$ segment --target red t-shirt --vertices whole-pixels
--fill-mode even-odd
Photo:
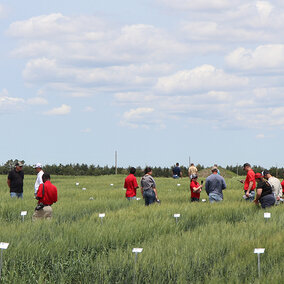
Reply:
[[[40,184],[40,185],[37,192],[37,196],[39,199],[38,203],[42,203],[45,205],[51,205],[56,202],[57,202],[57,189],[49,180],[44,183],[44,195],[43,192],[43,184]]]
[[[244,185],[244,190],[246,191],[248,190],[250,181],[253,181],[253,185],[251,189],[252,190],[254,190],[256,188],[255,175],[254,171],[252,169],[248,171],[247,174]]]
[[[200,186],[200,185],[199,183],[192,180],[190,184],[191,194],[191,198],[198,198],[199,200],[200,196],[200,192],[195,192],[194,193],[193,188],[196,188]]]
[[[281,183],[282,189],[283,194],[284,192],[284,178],[283,181]]]
[[[132,174],[129,174],[125,179],[124,188],[126,188],[126,197],[132,197],[136,196],[136,188],[138,188],[139,187],[137,183],[136,177]]]

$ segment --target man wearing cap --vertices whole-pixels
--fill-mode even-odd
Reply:
[[[272,188],[268,181],[266,179],[265,181],[263,177],[260,173],[256,173],[255,176],[255,178],[257,182],[256,196],[254,202],[257,206],[260,202],[262,208],[270,207],[274,205],[276,200],[274,195],[272,192]]]
[[[271,185],[272,191],[276,199],[276,204],[279,204],[280,200],[282,196],[282,188],[280,180],[273,176],[272,176],[268,170],[264,170],[262,173],[263,177],[267,180],[268,180],[269,184]]]
[[[245,163],[243,167],[243,168],[247,173],[247,175],[245,181],[243,180],[239,181],[244,184],[244,188],[245,196],[246,200],[253,202],[255,195],[255,191],[254,191],[256,187],[255,174],[251,167],[252,166],[248,163]]]
[[[209,197],[209,201],[210,203],[219,202],[223,200],[223,194],[222,192],[225,188],[226,190],[226,184],[224,178],[220,175],[218,175],[218,168],[214,167],[211,169],[212,173],[209,177],[207,177],[205,185],[205,189]]]
[[[34,167],[35,171],[36,169],[37,176],[36,181],[34,186],[35,192],[35,196],[36,196],[38,189],[40,185],[41,184],[43,183],[42,178],[42,176],[44,173],[42,169],[42,165],[39,163],[37,163]]]
[[[9,172],[8,176],[7,183],[10,189],[10,195],[13,199],[15,197],[19,198],[23,198],[23,187],[24,173],[22,170],[23,165],[20,161],[15,164],[15,168]]]
[[[200,185],[197,181],[198,176],[196,175],[192,175],[191,184],[190,182],[191,198],[191,202],[199,202],[200,197],[200,193],[202,189],[203,185]]]

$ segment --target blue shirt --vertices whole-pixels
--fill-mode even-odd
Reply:
[[[226,188],[226,184],[224,178],[221,176],[217,174],[211,174],[206,180],[205,187],[207,194],[213,193],[218,195],[222,197],[223,200],[223,195],[222,190]]]
[[[173,175],[181,176],[180,175],[181,169],[179,169],[181,168],[177,166],[173,168]]]

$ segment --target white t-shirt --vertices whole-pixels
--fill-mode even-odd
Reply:
[[[268,181],[272,188],[272,191],[276,197],[281,197],[282,195],[282,188],[280,180],[275,177],[274,178],[273,176],[269,178]]]
[[[42,180],[42,176],[44,173],[42,169],[37,175],[37,177],[34,188],[35,188],[35,194],[36,194],[41,183],[42,185],[43,181]]]

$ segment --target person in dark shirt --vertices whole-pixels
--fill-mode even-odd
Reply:
[[[15,164],[15,168],[11,171],[9,172],[8,176],[7,183],[10,189],[10,195],[13,199],[15,197],[19,198],[23,198],[23,188],[24,172],[22,171],[23,165],[20,161]]]
[[[274,195],[272,191],[272,188],[268,181],[264,180],[263,176],[259,173],[256,173],[255,175],[255,179],[257,183],[257,187],[256,196],[254,202],[257,206],[260,202],[262,208],[264,209],[265,208],[270,207],[274,205],[276,200]]]
[[[173,178],[175,179],[180,178],[182,177],[182,173],[180,167],[179,168],[179,163],[176,163],[176,165],[173,169],[172,172],[173,170]]]

